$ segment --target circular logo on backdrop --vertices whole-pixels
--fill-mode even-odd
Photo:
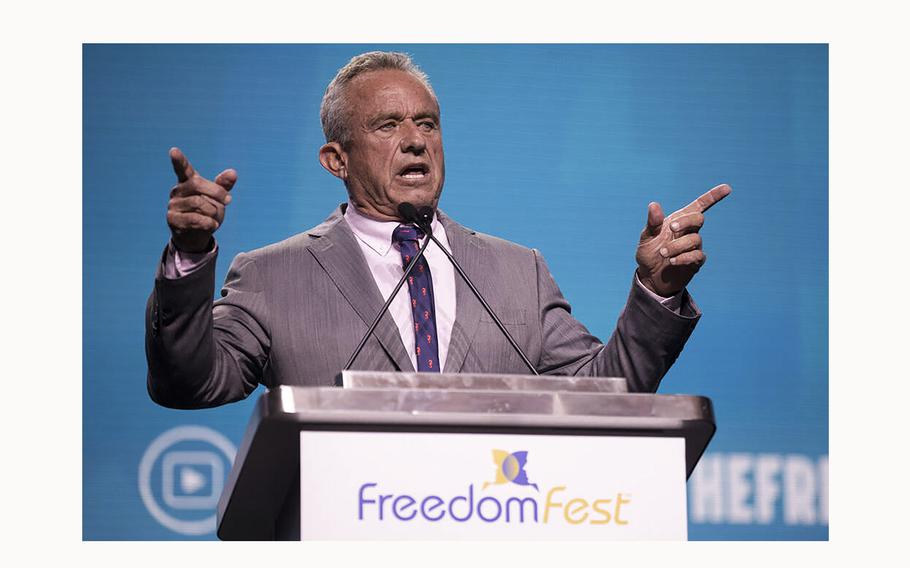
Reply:
[[[214,532],[216,528],[216,509],[227,473],[232,465],[236,452],[235,446],[224,436],[213,429],[201,426],[180,426],[162,433],[147,448],[139,464],[138,487],[143,502],[148,511],[160,524],[173,531],[184,535],[199,536]]]

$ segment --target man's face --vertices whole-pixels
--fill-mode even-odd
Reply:
[[[436,207],[443,187],[445,170],[438,104],[419,80],[404,71],[382,70],[367,73],[355,78],[348,87],[348,116],[349,142],[343,152],[345,165],[344,180],[351,200],[363,213],[380,220],[398,220],[397,206],[403,202],[410,202],[418,207],[427,206]]]

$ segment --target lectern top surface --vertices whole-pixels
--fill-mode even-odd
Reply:
[[[341,385],[345,388],[391,388],[465,390],[534,391],[550,392],[555,391],[578,392],[623,393],[628,391],[626,379],[619,377],[535,376],[507,374],[473,373],[432,373],[357,371],[348,370],[341,373]]]
[[[710,400],[697,396],[615,393],[477,390],[457,389],[349,388],[280,386],[263,395],[259,408],[261,418],[283,420],[305,423],[329,423],[370,424],[492,426],[513,425],[562,428],[575,427],[599,429],[626,428],[653,430],[676,429],[691,421],[713,420]]]

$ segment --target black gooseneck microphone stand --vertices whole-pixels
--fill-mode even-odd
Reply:
[[[528,368],[533,374],[539,376],[539,373],[522,350],[457,261],[453,256],[436,238],[433,234],[431,226],[434,210],[429,206],[422,207],[418,210],[412,203],[404,202],[399,205],[398,210],[402,218],[406,222],[415,224],[425,232],[428,237],[418,252],[408,265],[401,278],[354,351],[343,370],[348,370],[365,345],[369,337],[374,331],[383,315],[387,310],[397,293],[420,259],[430,242],[434,242],[450,261],[475,296]]]
[[[428,234],[427,242],[432,240],[447,257],[456,269],[475,296],[479,301],[525,364],[534,375],[540,375],[523,351],[505,327],[454,257],[436,238],[432,233],[430,226],[434,213],[433,208],[426,206],[421,208],[413,213],[410,211],[415,207],[408,203],[403,203],[399,210],[404,214],[416,214],[413,218],[403,217],[407,220],[416,224]],[[403,207],[406,211],[401,211]]]
[[[403,275],[359,343],[357,347],[344,367],[343,371],[350,369],[351,365],[362,350],[371,334],[373,333],[383,315],[387,310],[403,284],[413,270],[420,258],[424,257],[424,252],[431,241],[430,239],[426,239],[423,245],[408,265]],[[412,209],[414,206],[408,203],[404,203],[399,206],[399,213],[403,207],[409,204]],[[403,217],[406,221],[411,222],[408,218],[403,215]],[[428,236],[431,233],[427,232]]]

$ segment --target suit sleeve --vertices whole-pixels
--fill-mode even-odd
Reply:
[[[571,308],[556,284],[542,256],[535,249],[534,254],[537,262],[539,307],[542,344],[538,369],[542,374],[625,377],[630,392],[655,392],[661,380],[678,356],[701,315],[686,292],[680,313],[675,313],[653,298],[633,282],[632,288],[611,338],[605,345],[571,315]]]
[[[146,352],[148,364],[148,393],[155,402],[169,408],[206,408],[240,400],[252,393],[261,380],[270,349],[266,305],[259,272],[253,259],[249,255],[239,254],[231,265],[221,293],[224,298],[213,304],[215,269],[214,257],[187,276],[175,279],[165,279],[161,262],[156,275],[154,289],[147,303],[146,316]]]

